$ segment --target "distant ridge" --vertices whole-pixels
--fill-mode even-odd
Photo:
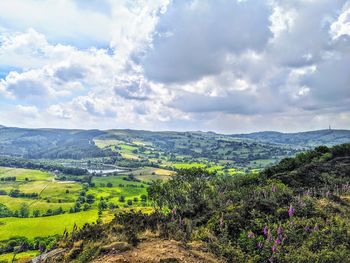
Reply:
[[[231,135],[232,137],[249,139],[272,143],[289,144],[305,145],[310,146],[323,144],[328,146],[350,142],[350,130],[323,129],[325,130],[308,131],[304,132],[290,133],[285,133],[273,131],[268,131],[258,132],[246,134],[235,134]]]
[[[96,130],[40,128],[41,129],[6,127],[1,124],[0,141],[0,155],[18,156],[27,158],[74,159],[104,157],[116,154],[109,148],[100,148],[93,142],[104,140],[116,140],[130,145],[134,141],[141,141],[148,145],[152,145],[154,153],[174,154],[188,156],[195,158],[206,157],[217,159],[233,160],[237,162],[249,160],[268,159],[272,156],[278,158],[288,155],[292,155],[297,151],[311,149],[320,145],[330,146],[350,142],[350,130],[334,130],[330,129],[295,133],[284,133],[273,131],[268,131],[245,134],[236,134],[228,135],[211,132],[190,131],[186,132],[168,131],[154,131],[123,129]],[[140,147],[133,144],[134,149]]]

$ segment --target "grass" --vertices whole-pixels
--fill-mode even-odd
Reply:
[[[127,181],[123,179],[125,176],[94,177],[93,181],[97,187],[89,189],[88,193],[94,194],[95,198],[95,202],[91,210],[72,214],[68,213],[54,216],[33,218],[17,218],[13,217],[9,218],[0,218],[0,240],[5,240],[11,237],[18,236],[24,236],[30,239],[39,236],[46,236],[63,233],[64,229],[71,230],[75,222],[78,226],[96,221],[97,217],[97,208],[100,198],[102,197],[124,209],[141,209],[147,211],[151,208],[145,207],[140,201],[136,202],[133,201],[135,197],[141,200],[140,196],[147,193],[147,184],[140,182]],[[39,171],[22,169],[4,168],[0,168],[0,176],[16,176],[19,181],[11,182],[0,182],[0,189],[8,191],[15,188],[25,193],[40,193],[39,199],[21,198],[14,198],[7,195],[0,195],[0,203],[4,204],[13,211],[19,210],[23,203],[28,204],[31,217],[34,210],[38,210],[43,213],[50,209],[55,209],[61,207],[66,211],[73,206],[82,188],[81,183],[55,181],[51,174]],[[103,215],[103,221],[110,220],[113,216],[113,211],[105,211]],[[159,168],[157,172],[159,176],[167,176],[168,171]],[[132,200],[134,204],[129,208],[123,208],[128,200]],[[120,196],[124,196],[126,201],[122,203],[119,200]],[[151,174],[156,168],[148,168],[147,171]],[[107,183],[111,183],[113,187],[107,187]]]
[[[119,152],[122,156],[123,158],[128,159],[138,159],[138,155],[133,153],[133,150],[137,150],[139,146],[142,146],[141,142],[137,141],[133,144],[135,145],[125,143],[124,141],[114,140],[103,140],[95,139],[94,141],[97,147],[104,149],[109,148],[113,151]],[[116,148],[117,147],[121,150],[117,150]]]
[[[198,168],[206,168],[206,165],[202,163],[196,162],[186,163],[182,163],[183,162],[179,163],[173,163],[172,166],[177,169],[181,169]]]
[[[161,180],[168,180],[169,178],[174,172],[169,170],[158,168],[149,167],[145,167],[143,168],[134,170],[128,173],[128,174],[132,174],[134,176],[138,179],[147,182],[151,182],[151,181],[160,179]]]
[[[101,197],[109,202],[119,205],[120,209],[126,210],[130,209],[139,210],[148,213],[153,209],[141,202],[141,195],[147,195],[147,189],[148,185],[143,182],[126,181],[122,178],[128,175],[119,175],[121,176],[93,177],[93,181],[97,187],[89,188],[88,193],[92,193],[96,198],[91,210],[77,213],[67,213],[55,216],[32,218],[17,218],[13,217],[7,218],[0,218],[0,240],[5,240],[12,237],[19,236],[24,236],[30,239],[39,236],[46,236],[63,233],[64,229],[71,230],[75,222],[79,227],[84,224],[93,222],[97,220],[97,208]],[[13,211],[19,210],[23,203],[28,204],[31,217],[34,210],[39,210],[41,214],[45,212],[49,209],[56,209],[61,207],[66,211],[73,206],[82,188],[81,183],[55,181],[54,176],[49,173],[34,170],[5,168],[0,168],[0,177],[16,176],[17,181],[13,182],[0,182],[0,189],[8,191],[12,189],[18,189],[22,192],[27,193],[39,193],[39,199],[21,198],[14,198],[7,195],[0,195],[0,203],[4,204]],[[141,175],[143,180],[148,181],[152,179],[162,179],[169,178],[171,171],[157,168],[147,167],[145,168],[133,171],[131,173]],[[112,220],[115,210],[103,212],[103,222]],[[128,200],[132,200],[133,204],[129,207],[125,208]],[[125,196],[125,202],[120,202],[119,197]],[[108,182],[112,184],[112,187],[107,187]],[[134,203],[135,196],[139,201]]]
[[[6,240],[12,237],[17,236],[24,236],[30,239],[35,237],[42,236],[48,236],[58,234],[62,234],[66,228],[69,231],[71,231],[74,225],[81,226],[87,223],[91,223],[97,221],[97,210],[89,210],[91,211],[82,212],[71,214],[68,213],[60,215],[46,217],[32,218],[0,218],[0,240]]]
[[[45,200],[41,200],[25,198],[14,198],[7,196],[0,196],[0,203],[5,204],[11,211],[19,210],[22,204],[26,204],[29,206],[30,214],[31,215],[34,210],[39,210],[41,214],[42,213],[45,212],[49,209],[56,209],[60,207],[61,207],[65,210],[67,210],[75,204],[73,203],[49,203]]]
[[[94,139],[94,142],[96,146],[103,149],[103,148],[107,148],[112,146],[116,146],[124,142],[117,140],[104,140]]]
[[[26,177],[30,180],[37,181],[51,180],[54,176],[52,175],[47,172],[45,172],[37,170],[21,169],[17,168],[10,168],[0,167],[0,178],[3,177],[15,176],[16,177],[16,181],[25,181]]]
[[[123,180],[123,176],[109,176],[107,177],[98,177],[92,179],[96,186],[97,187],[89,189],[88,194],[90,193],[94,195],[96,200],[99,200],[101,197],[119,206],[124,206],[127,202],[120,202],[119,199],[122,195],[128,200],[133,200],[136,196],[139,200],[142,194],[147,194],[147,185],[139,182],[136,182]],[[108,182],[112,184],[112,187],[107,187]],[[134,204],[134,206],[139,206],[141,202]]]
[[[29,262],[26,260],[28,260],[35,257],[39,255],[41,253],[38,251],[25,251],[27,252],[23,252],[16,254],[15,261],[16,261],[20,260],[24,262]],[[5,262],[9,263],[13,261],[12,260],[14,255],[13,253],[8,253],[0,255],[0,262]]]
[[[12,211],[18,210],[22,204],[28,204],[30,212],[30,215],[34,210],[38,210],[42,213],[45,212],[49,209],[56,209],[60,207],[67,211],[73,206],[78,194],[82,187],[80,183],[64,182],[55,181],[53,176],[49,173],[36,170],[24,169],[8,168],[0,167],[0,177],[16,177],[16,181],[0,182],[0,190],[4,190],[8,193],[13,189],[17,189],[21,192],[26,193],[38,193],[40,197],[36,199],[22,198],[14,198],[7,195],[0,195],[0,202],[6,205]]]

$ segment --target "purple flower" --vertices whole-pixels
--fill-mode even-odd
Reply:
[[[288,214],[290,218],[291,217],[294,215],[295,211],[292,205],[291,204],[288,210]]]
[[[307,224],[304,228],[305,231],[309,231],[310,229],[310,228]]]
[[[290,225],[294,225],[294,221],[290,221]]]
[[[267,236],[269,231],[267,226],[265,226],[263,230],[264,235]]]
[[[171,212],[173,215],[176,215],[176,209],[174,207]]]
[[[277,249],[276,246],[272,246],[272,253],[275,253]]]
[[[284,234],[283,233],[283,229],[280,225],[277,230],[277,234],[280,235]]]
[[[275,185],[273,185],[272,188],[272,192],[276,192],[277,189]]]
[[[269,234],[267,238],[267,239],[269,242],[273,241],[273,239],[272,235]]]
[[[281,240],[280,239],[276,239],[275,242],[276,245],[280,245],[281,244]]]
[[[257,245],[257,246],[260,250],[263,246],[263,244],[260,240]]]
[[[180,217],[179,222],[179,226],[180,228],[185,226],[185,219],[181,219]]]
[[[250,231],[248,234],[248,238],[253,238],[255,236],[254,233]]]

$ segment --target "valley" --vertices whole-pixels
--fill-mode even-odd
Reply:
[[[50,251],[62,237],[84,229],[84,225],[101,226],[112,224],[120,214],[130,215],[140,213],[151,216],[160,209],[167,214],[172,207],[181,207],[181,195],[175,194],[179,200],[166,200],[168,190],[161,190],[161,185],[173,182],[178,174],[198,171],[220,178],[236,178],[240,180],[262,176],[270,171],[270,167],[278,167],[277,163],[323,144],[330,146],[350,141],[350,132],[346,131],[327,130],[296,134],[283,134],[270,132],[244,135],[224,135],[207,132],[157,132],[126,130],[92,131],[76,130],[27,129],[1,127],[0,132],[0,262],[8,262],[33,257],[44,251]],[[282,165],[278,180],[288,185],[292,177],[288,174],[287,179],[281,175],[288,169]],[[306,185],[306,180],[298,181],[300,185]],[[21,248],[23,244],[27,244],[25,249]],[[187,198],[183,196],[185,204]],[[212,179],[203,179],[208,182]]]

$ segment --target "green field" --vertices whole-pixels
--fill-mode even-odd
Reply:
[[[28,260],[35,257],[39,255],[41,253],[38,251],[25,251],[27,252],[23,252],[16,254],[15,258],[14,259],[14,254],[12,253],[1,254],[0,257],[0,262],[12,262],[13,259],[18,260]]]
[[[86,223],[91,223],[97,221],[97,210],[89,210],[91,211],[82,212],[71,214],[65,214],[53,216],[34,218],[0,218],[0,240],[5,240],[15,236],[24,236],[28,238],[32,238],[40,236],[46,236],[58,234],[62,234],[66,228],[69,232],[73,228],[74,224],[81,226]]]
[[[142,142],[138,141],[134,141],[134,145],[130,143],[130,144],[123,142],[125,141],[113,140],[103,140],[95,139],[94,141],[96,145],[97,146],[102,149],[111,149],[112,151],[119,152],[123,158],[128,159],[138,159],[138,155],[134,153],[133,152],[133,151],[138,149],[138,146],[143,146]]]
[[[11,176],[15,176],[17,179],[17,181],[25,181],[26,177],[30,180],[37,181],[45,181],[49,180],[53,178],[53,175],[49,174],[49,173],[37,170],[22,169],[16,168],[10,168],[0,167],[0,178],[5,177]]]
[[[93,194],[97,200],[102,198],[109,200],[107,201],[122,207],[127,203],[125,202],[120,202],[119,199],[122,196],[124,196],[126,200],[133,200],[135,197],[139,199],[141,198],[141,195],[147,195],[147,185],[143,183],[123,180],[123,176],[109,176],[105,177],[99,177],[93,178],[93,183],[95,183],[96,187],[90,188],[87,194]],[[140,202],[137,202],[132,205],[136,207],[141,206]],[[112,184],[111,188],[107,186],[108,183]]]
[[[69,210],[73,205],[82,187],[79,183],[61,181],[55,181],[54,177],[51,173],[36,170],[22,169],[6,168],[0,167],[0,178],[12,177],[16,177],[16,181],[0,181],[0,190],[6,191],[7,195],[0,195],[0,203],[5,204],[10,210],[18,210],[22,204],[27,204],[31,214],[34,210],[38,210],[42,213],[45,212],[49,209],[56,209],[60,207],[65,210]],[[11,197],[7,194],[13,189],[17,189],[22,193],[38,193],[38,198]]]
[[[198,168],[206,168],[206,165],[202,163],[196,162],[186,163],[182,163],[182,162],[180,163],[173,163],[173,165],[172,166],[177,169],[181,169]]]
[[[96,222],[98,215],[98,206],[102,199],[108,204],[112,203],[119,206],[119,209],[142,209],[148,212],[147,203],[141,202],[141,195],[147,195],[147,189],[148,185],[143,182],[133,181],[127,181],[128,175],[101,177],[95,177],[91,180],[96,186],[90,187],[85,195],[94,194],[95,200],[91,208],[87,211],[75,213],[68,213],[69,209],[75,205],[80,193],[83,188],[81,183],[65,181],[56,181],[53,174],[35,170],[7,168],[0,168],[0,177],[16,177],[16,181],[0,181],[0,190],[6,191],[6,194],[0,195],[0,204],[3,204],[12,211],[16,211],[20,210],[23,204],[27,204],[29,209],[29,218],[10,217],[0,218],[0,240],[5,240],[17,236],[24,236],[30,239],[39,236],[46,236],[63,233],[64,229],[70,230],[74,224],[80,226],[86,223]],[[149,178],[155,170],[159,177],[164,177],[169,176],[169,171],[161,169],[147,168],[138,170],[137,173]],[[53,210],[61,207],[66,213],[58,215],[33,218],[33,211],[39,210],[41,215],[49,209]],[[40,195],[36,198],[12,197],[7,194],[14,189],[18,189],[22,193],[37,193]],[[113,218],[113,211],[108,209],[103,214],[103,221],[109,220]],[[125,198],[124,202],[119,201],[121,196]],[[128,204],[129,199],[133,205]]]
[[[166,169],[157,168],[149,167],[144,167],[142,168],[134,170],[127,173],[130,174],[134,176],[138,179],[145,182],[150,182],[154,180],[168,180],[170,177],[174,172]]]
[[[75,223],[81,225],[87,222],[92,222],[97,220],[97,210],[93,209],[89,211],[70,214],[67,212],[74,204],[82,188],[80,183],[73,182],[55,181],[53,175],[49,173],[36,170],[7,168],[0,168],[0,177],[16,177],[16,181],[0,181],[0,190],[4,190],[8,193],[13,189],[17,189],[22,193],[35,193],[39,194],[38,198],[12,197],[8,195],[0,195],[0,203],[3,204],[12,211],[18,211],[24,203],[28,205],[29,213],[29,218],[22,218],[12,217],[0,218],[0,240],[4,240],[16,236],[24,236],[28,238],[32,238],[38,236],[45,236],[62,233],[65,228],[71,229]],[[59,208],[60,206],[66,213],[61,215],[33,218],[31,218],[33,211],[39,210],[41,214],[47,212],[48,209],[54,210]]]
[[[34,210],[38,210],[42,213],[45,212],[49,209],[56,209],[60,207],[62,207],[62,209],[67,210],[71,207],[72,207],[74,203],[48,203],[47,201],[43,200],[35,200],[27,198],[14,198],[7,196],[0,195],[0,203],[4,204],[11,210],[16,211],[14,210],[19,210],[22,204],[27,204],[29,207],[30,215]]]

